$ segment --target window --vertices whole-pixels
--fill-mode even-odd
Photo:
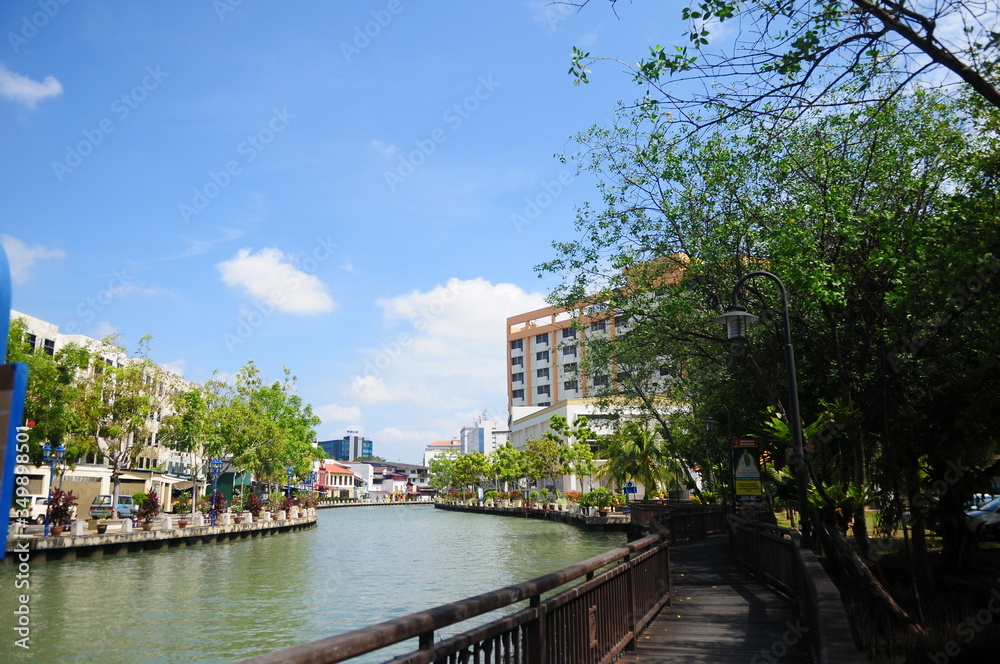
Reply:
[[[619,314],[615,316],[614,321],[616,327],[622,327],[626,324],[627,320],[626,316],[623,314]]]
[[[524,360],[523,356],[518,356],[511,359],[511,365],[514,367],[523,366],[523,360]]]
[[[565,391],[576,391],[578,388],[578,381],[574,379],[574,380],[565,381],[563,386]]]
[[[631,377],[631,373],[626,371],[620,371],[617,375],[617,380],[620,382],[624,382],[628,381]]]
[[[577,363],[568,363],[563,366],[563,372],[571,373],[577,371]]]
[[[510,342],[510,346],[511,350],[523,350],[523,339],[518,339]]]
[[[546,407],[551,405],[551,402],[547,401],[543,401],[545,402],[538,402],[536,405],[540,407]]]
[[[524,382],[524,374],[523,372],[519,372],[512,375],[512,382]]]
[[[540,344],[549,344],[549,336],[547,332],[542,334],[536,335],[535,339],[535,343]]]
[[[549,351],[545,351],[540,351],[536,353],[536,361],[549,361]]]
[[[575,328],[567,328],[562,330],[562,338],[565,339],[571,338],[574,339],[577,337],[577,332]]]
[[[569,346],[563,347],[562,352],[563,357],[577,357],[577,345],[572,345],[574,346]]]
[[[666,377],[670,375],[670,371],[669,367],[664,366],[659,368],[659,373],[660,377]]]
[[[43,339],[43,344],[44,352],[50,356],[54,356],[55,348],[54,349],[55,344],[54,340],[47,339]]]
[[[542,379],[542,378],[546,379],[549,378],[549,370],[550,369],[546,368],[536,370],[536,377]]]
[[[549,396],[550,394],[550,386],[548,385],[537,386],[536,390],[538,395]]]
[[[599,321],[595,321],[590,324],[591,330],[596,331],[602,331],[606,330],[606,320],[601,320]]]
[[[608,385],[608,377],[605,375],[596,375],[593,379],[593,383],[595,387],[602,387]]]
[[[517,390],[513,390],[512,395],[513,399],[524,399],[524,390],[522,389],[515,389]]]

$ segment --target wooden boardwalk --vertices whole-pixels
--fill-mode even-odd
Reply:
[[[672,607],[667,605],[639,637],[636,650],[624,653],[618,663],[708,663],[712,664],[780,662],[784,664],[810,662],[803,636],[805,626],[794,616],[794,607],[790,602],[754,580],[734,564],[727,536],[716,536],[671,546]]]

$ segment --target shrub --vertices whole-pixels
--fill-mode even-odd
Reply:
[[[602,510],[607,509],[616,503],[616,496],[611,491],[604,487],[599,487],[583,495],[581,501],[581,505],[588,507],[595,507]]]
[[[582,497],[582,493],[578,491],[570,491],[565,493],[565,497],[568,502],[574,504],[579,503]]]
[[[144,522],[148,523],[159,514],[160,508],[160,502],[158,494],[154,491],[149,491],[148,493],[140,494],[141,498],[139,502],[138,518]]]
[[[73,509],[77,504],[77,498],[72,491],[66,492],[58,488],[53,488],[51,491],[49,513],[51,524],[60,525],[71,518],[73,514]]]
[[[263,506],[261,500],[257,495],[251,492],[245,496],[243,506],[244,511],[251,513],[255,517],[259,517],[261,510],[262,512]]]
[[[490,501],[494,501],[499,499],[499,492],[495,490],[489,490],[484,495],[484,499]]]

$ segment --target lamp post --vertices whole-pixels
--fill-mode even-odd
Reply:
[[[50,532],[50,515],[53,495],[54,477],[54,468],[56,463],[63,461],[65,454],[65,448],[61,443],[54,451],[47,441],[42,448],[43,457],[43,461],[49,464],[50,468],[50,485],[48,495],[48,501],[49,507],[46,511],[44,526],[44,536],[49,536]]]
[[[746,337],[746,328],[748,324],[757,321],[758,317],[747,313],[745,308],[739,304],[739,290],[748,279],[756,277],[765,277],[771,279],[779,286],[781,297],[785,339],[784,351],[789,399],[788,409],[789,425],[792,432],[795,461],[794,466],[799,504],[803,547],[812,548],[811,526],[806,499],[806,487],[804,445],[800,414],[793,346],[791,338],[787,294],[783,282],[774,274],[764,271],[754,271],[744,275],[738,280],[733,289],[730,304],[724,313],[714,320],[726,326],[727,338],[731,341],[743,341]]]
[[[291,487],[294,474],[294,468],[290,467],[286,467],[286,471],[288,478],[286,489],[286,497],[291,497]]]
[[[221,473],[223,463],[221,459],[213,458],[210,462],[210,467],[212,474],[212,484],[213,488],[211,502],[211,525],[216,526],[216,519],[217,511],[216,507],[217,503],[217,487],[219,474]]]

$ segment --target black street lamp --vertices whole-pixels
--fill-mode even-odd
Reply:
[[[800,512],[800,519],[802,534],[802,545],[808,548],[812,547],[811,522],[808,513],[803,432],[802,432],[794,354],[790,330],[787,295],[784,283],[775,275],[765,271],[753,271],[741,277],[734,286],[730,304],[722,315],[716,318],[715,322],[725,325],[727,330],[727,338],[731,341],[738,342],[746,340],[746,326],[759,318],[748,313],[738,300],[740,288],[748,279],[761,276],[771,279],[778,284],[781,296],[785,339],[784,351],[789,395],[788,415],[790,428],[792,432],[795,457],[794,466]]]
[[[44,536],[49,536],[50,532],[50,515],[53,497],[54,477],[54,468],[56,463],[63,461],[65,454],[65,448],[61,443],[54,451],[47,441],[42,448],[43,457],[43,461],[49,464],[50,468],[50,484],[48,496],[48,508],[46,512],[44,526]]]
[[[216,526],[216,519],[217,511],[216,507],[217,503],[217,488],[218,478],[221,472],[223,464],[222,459],[213,458],[210,462],[210,468],[213,480],[212,483],[213,487],[211,503],[211,520],[210,522],[212,526]]]
[[[288,478],[286,492],[286,497],[291,497],[291,492],[292,484],[294,473],[294,468],[290,467],[286,467],[286,471]]]

